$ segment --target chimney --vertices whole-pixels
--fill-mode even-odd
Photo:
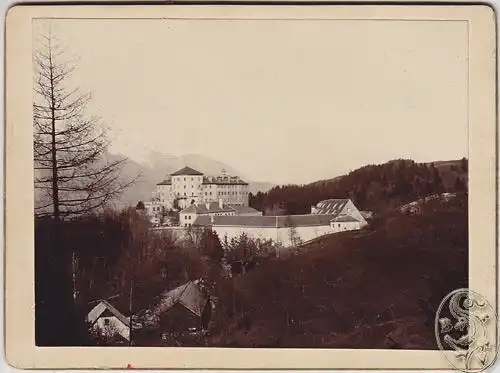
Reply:
[[[227,175],[226,170],[223,168],[221,172],[221,175],[224,177]]]
[[[219,199],[219,208],[223,209],[221,208],[223,208],[223,200],[221,199]]]

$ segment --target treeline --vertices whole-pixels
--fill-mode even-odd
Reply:
[[[411,160],[400,159],[379,165],[368,165],[355,170],[346,175],[333,179],[320,181],[305,185],[291,185],[277,186],[264,193],[250,194],[249,199],[250,206],[265,213],[266,215],[303,214],[310,212],[311,206],[322,200],[336,198],[350,198],[359,209],[378,212],[410,202],[430,194],[449,192],[463,192],[467,190],[467,180],[468,162],[466,158],[457,161],[428,163],[417,163]]]

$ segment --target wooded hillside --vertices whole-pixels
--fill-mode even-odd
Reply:
[[[429,163],[417,163],[411,160],[395,160],[379,165],[368,165],[355,170],[346,175],[305,185],[291,185],[277,186],[265,193],[250,194],[250,206],[267,214],[300,214],[309,213],[311,206],[322,200],[333,198],[351,198],[358,209],[380,212],[434,193],[451,192],[464,192],[467,188],[467,174],[468,162],[465,158],[461,160]]]
[[[236,291],[240,296],[241,310],[237,319],[213,335],[210,344],[225,347],[295,348],[299,347],[334,348],[374,348],[437,349],[434,334],[435,311],[443,297],[454,289],[468,286],[468,244],[467,199],[465,193],[449,203],[431,202],[425,213],[418,215],[390,214],[379,218],[363,230],[325,236],[306,246],[301,254],[284,260],[274,259],[264,262],[256,269],[235,280]]]

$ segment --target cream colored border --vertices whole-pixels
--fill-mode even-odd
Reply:
[[[6,355],[8,363],[20,368],[124,368],[129,364],[135,368],[287,369],[371,369],[449,369],[446,358],[438,351],[370,350],[318,350],[235,349],[231,350],[194,348],[38,348],[34,346],[34,284],[33,223],[32,118],[31,105],[32,83],[31,46],[31,20],[38,17],[95,18],[157,18],[161,17],[212,18],[296,18],[438,20],[463,20],[468,22],[469,47],[470,225],[470,284],[472,289],[484,295],[492,304],[496,304],[495,207],[495,22],[493,10],[486,6],[327,6],[304,7],[282,6],[92,6],[16,6],[8,11],[6,23],[6,269],[5,309]]]

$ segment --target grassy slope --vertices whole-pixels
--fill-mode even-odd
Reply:
[[[236,290],[240,294],[245,316],[226,325],[223,330],[214,331],[210,344],[231,347],[326,347],[349,348],[401,348],[436,349],[433,331],[434,311],[444,295],[458,287],[467,286],[467,214],[462,210],[434,212],[425,216],[392,216],[371,224],[366,230],[327,236],[310,245],[306,253],[284,260],[272,259],[246,275],[235,279]]]

